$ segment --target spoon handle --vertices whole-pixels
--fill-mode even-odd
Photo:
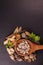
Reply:
[[[37,50],[41,50],[42,49],[43,51],[43,45],[37,45]]]

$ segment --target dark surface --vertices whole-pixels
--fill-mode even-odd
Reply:
[[[37,54],[37,60],[33,62],[30,63],[26,62],[14,62],[11,60],[10,59],[5,47],[3,44],[4,41],[6,36],[8,36],[11,32],[12,34],[12,32],[15,28],[17,26],[24,26],[22,27],[27,29],[27,27],[29,31],[30,30],[40,35],[41,37],[41,43],[43,43],[43,0],[11,0],[13,1],[9,0],[1,0],[0,5],[0,65],[43,65],[43,51],[38,51]]]

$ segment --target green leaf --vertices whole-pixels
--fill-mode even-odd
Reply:
[[[33,42],[37,42],[40,41],[40,36],[37,35],[32,32],[29,37]]]
[[[40,37],[39,36],[35,36],[35,42],[36,42],[40,41]]]
[[[8,48],[8,45],[6,45],[6,48]]]
[[[9,39],[8,42],[6,46],[6,48],[10,48],[14,46]]]
[[[34,36],[36,35],[32,32],[29,37],[32,38],[36,37]]]

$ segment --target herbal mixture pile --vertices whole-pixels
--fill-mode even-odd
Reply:
[[[31,53],[33,54],[23,56],[22,54],[28,53],[29,49],[30,51],[30,46],[27,41],[22,40],[24,41],[20,42],[20,44],[17,43],[18,40],[23,39],[31,40],[33,42],[39,42],[40,40],[40,36],[37,35],[32,32],[31,34],[29,31],[22,29],[22,27],[16,27],[16,28],[12,34],[5,38],[7,39],[4,41],[4,45],[5,45],[8,53],[10,57],[13,61],[26,61],[31,62],[36,60],[36,53]],[[20,53],[19,55],[17,51],[21,52]],[[16,46],[17,46],[17,47],[16,48]]]

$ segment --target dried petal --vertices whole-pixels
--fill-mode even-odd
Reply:
[[[22,61],[22,59],[20,58],[15,59],[18,61]]]
[[[11,51],[11,49],[7,48],[7,52],[10,54],[8,55],[12,55],[14,52],[14,50]]]
[[[11,60],[15,61],[14,56],[12,54],[10,57]]]
[[[32,59],[34,56],[35,55],[31,54],[28,56]]]
[[[4,45],[5,45],[9,42],[8,41],[9,40],[4,41]]]
[[[10,48],[10,51],[14,53],[14,49],[12,48]]]
[[[31,62],[31,59],[29,57],[27,61],[30,62]]]
[[[19,32],[19,28],[17,26],[16,29],[15,28],[14,33],[18,33]]]
[[[22,27],[19,27],[19,32],[23,31],[22,30]]]

